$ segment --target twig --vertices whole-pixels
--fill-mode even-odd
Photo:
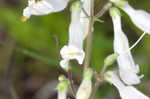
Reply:
[[[97,18],[99,18],[104,15],[105,12],[110,8],[112,4],[108,1],[103,7],[95,16]]]
[[[57,55],[58,60],[61,60],[61,57],[59,51],[60,53],[59,47],[59,43],[57,35],[53,35],[53,37],[54,37],[56,41],[56,45]]]
[[[93,32],[92,28],[93,30],[94,20],[94,0],[91,0],[91,4],[90,15],[90,20],[88,34],[87,39],[86,52],[85,60],[84,65],[84,71],[88,68],[89,64],[90,56],[91,51],[91,47],[92,37]]]
[[[76,95],[75,91],[73,87],[72,76],[72,74],[70,69],[68,69],[68,78],[70,83],[70,87],[72,91],[73,96],[75,97]]]
[[[82,6],[82,10],[86,16],[87,17],[89,17],[88,13],[87,13],[83,7]]]
[[[101,77],[98,77],[96,81],[92,90],[92,92],[89,98],[89,99],[93,99],[92,98],[94,95],[97,89],[100,85],[101,80],[102,81]]]
[[[103,81],[103,77],[106,69],[108,67],[104,64],[102,69],[99,75],[98,76],[98,77],[95,83],[93,89],[92,87],[92,92],[89,99],[93,99],[92,98],[94,95],[96,91],[99,87],[102,81]]]

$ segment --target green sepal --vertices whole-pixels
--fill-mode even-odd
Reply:
[[[61,75],[60,77],[59,75],[59,82],[56,88],[58,91],[62,92],[68,90],[69,86],[69,81],[65,76]]]
[[[113,53],[115,54],[112,54],[107,57],[106,58],[104,62],[106,66],[109,66],[113,64],[116,60],[119,55],[118,53]]]
[[[93,70],[90,68],[88,68],[88,69],[84,71],[83,78],[83,79],[86,78],[91,79],[93,75]]]
[[[104,76],[104,79],[111,84],[112,84],[111,79],[111,75],[116,74],[117,74],[117,71],[107,71]]]
[[[81,10],[82,6],[82,3],[80,1],[76,1],[74,2],[73,2],[70,10],[71,12],[75,10]]]
[[[94,21],[97,22],[103,23],[105,21],[97,18],[94,18]]]
[[[125,7],[125,6],[127,2],[126,0],[121,0],[117,2],[114,2],[115,5],[120,8]]]
[[[121,14],[118,8],[114,7],[110,8],[109,12],[111,17],[114,19],[118,16],[121,16]]]

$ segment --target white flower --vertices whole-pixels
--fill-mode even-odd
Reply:
[[[76,95],[76,99],[89,99],[90,96],[92,91],[92,81],[91,80],[93,75],[93,71],[92,70],[88,68],[84,73],[84,76],[80,86],[78,90]]]
[[[63,59],[60,63],[60,64],[63,68],[67,68],[68,67],[68,63],[70,59],[76,59],[80,65],[81,63],[82,65],[85,55],[85,54],[82,48],[83,45],[84,35],[80,20],[81,7],[81,3],[79,2],[74,2],[72,8],[71,23],[69,27],[69,40],[68,45],[66,45],[61,49],[60,53]]]
[[[57,95],[58,93],[58,98],[56,99],[67,99],[67,91],[62,91],[64,92],[58,91]]]
[[[86,37],[88,33],[90,20],[88,17],[88,16],[87,17],[83,10],[82,9],[80,16],[80,19],[84,33],[84,37]],[[87,14],[90,16],[91,14],[90,15],[91,3],[90,5],[91,0],[81,0],[83,3],[83,8]]]
[[[105,79],[109,82],[113,84],[118,90],[120,94],[120,97],[123,99],[150,99],[150,98],[145,95],[132,86],[127,86],[123,84],[125,83],[122,83],[118,76],[113,72],[111,71],[107,72],[105,75]]]
[[[117,60],[119,67],[119,73],[121,78],[124,82],[125,83],[129,85],[135,84],[139,84],[140,82],[140,78],[141,80],[142,76],[138,76],[137,73],[139,73],[139,66],[135,64],[132,56],[130,50],[128,52],[124,53],[123,52],[127,51],[129,49],[129,45],[128,40],[126,36],[122,30],[121,25],[121,19],[119,14],[117,13],[119,12],[117,8],[111,8],[110,13],[112,17],[114,28],[114,52],[118,53],[119,55],[117,59]]]
[[[88,79],[88,78],[84,78],[86,79],[82,79],[84,80],[82,81],[78,91],[77,92],[76,99],[88,99],[90,96],[92,89],[92,84],[91,80]]]
[[[69,88],[69,81],[65,76],[61,75],[61,77],[60,75],[58,79],[59,81],[59,82],[56,88],[57,90],[58,98],[56,99],[67,99],[67,92]]]
[[[37,1],[33,0],[28,0],[28,6],[24,9],[23,14],[24,18],[23,16],[23,21],[27,21],[25,20],[27,19],[32,15],[43,15],[48,14],[53,12],[57,12],[62,10],[66,7],[69,0],[41,0]]]
[[[67,45],[69,46],[65,46],[61,49],[60,53],[63,59],[64,60],[61,60],[60,64],[62,67],[67,69],[69,60],[72,59],[76,59],[80,65],[81,63],[82,65],[85,55],[85,54],[83,50],[76,47],[77,46],[71,45]]]
[[[150,34],[150,14],[143,10],[137,10],[131,7],[128,3],[128,2],[120,0],[118,3],[121,2],[119,3],[123,6],[118,6],[129,15],[132,21],[135,25],[136,26],[143,31],[149,34]]]

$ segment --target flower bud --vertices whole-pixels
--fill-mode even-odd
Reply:
[[[90,96],[92,88],[92,80],[91,82],[92,78],[93,72],[91,69],[88,69],[84,72],[83,79],[79,88],[76,95],[76,99],[88,99]]]
[[[57,89],[58,93],[58,99],[67,99],[67,91],[69,87],[69,83],[68,79],[64,78],[66,77],[62,75],[63,76],[59,76],[58,81],[59,79],[59,82],[56,89]]]
[[[109,55],[105,60],[105,65],[108,66],[112,65],[116,60],[119,55],[118,53],[116,53]]]

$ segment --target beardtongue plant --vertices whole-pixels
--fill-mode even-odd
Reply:
[[[136,89],[133,85],[140,84],[143,77],[138,75],[140,69],[138,65],[134,61],[133,57],[131,53],[131,49],[134,48],[143,37],[146,33],[150,34],[150,15],[146,12],[142,10],[136,10],[130,6],[128,2],[124,0],[110,0],[98,14],[99,15],[94,15],[94,0],[81,0],[75,1],[71,4],[71,21],[69,27],[69,37],[68,44],[63,46],[60,51],[62,58],[60,61],[60,67],[65,70],[68,74],[68,79],[61,75],[59,78],[59,82],[57,87],[58,95],[58,99],[67,99],[67,96],[69,88],[72,90],[74,98],[79,99],[93,99],[93,96],[102,81],[106,81],[112,84],[117,88],[122,99],[150,99],[150,98],[145,95]],[[95,76],[93,70],[89,65],[90,59],[90,52],[91,46],[92,36],[94,29],[93,27],[95,19],[96,19],[103,15],[108,9],[113,23],[114,31],[114,54],[108,55],[104,61],[104,65],[101,71]],[[44,15],[52,13],[61,11],[65,9],[70,0],[28,0],[28,6],[24,9],[23,13],[23,17],[22,21],[25,21],[30,18],[31,15]],[[144,32],[141,36],[133,46],[129,46],[128,38],[123,31],[121,25],[121,14],[119,10],[125,11],[130,17],[133,23],[140,29]],[[83,74],[83,78],[79,87],[77,91],[74,91],[71,74],[70,66],[69,61],[75,59],[81,66],[84,62]],[[116,60],[118,64],[118,69],[115,68],[117,72],[111,71],[112,70],[107,71],[107,67],[112,65]],[[83,48],[84,40],[87,39],[86,52],[84,52]],[[92,77],[96,77],[96,81],[92,81]]]

